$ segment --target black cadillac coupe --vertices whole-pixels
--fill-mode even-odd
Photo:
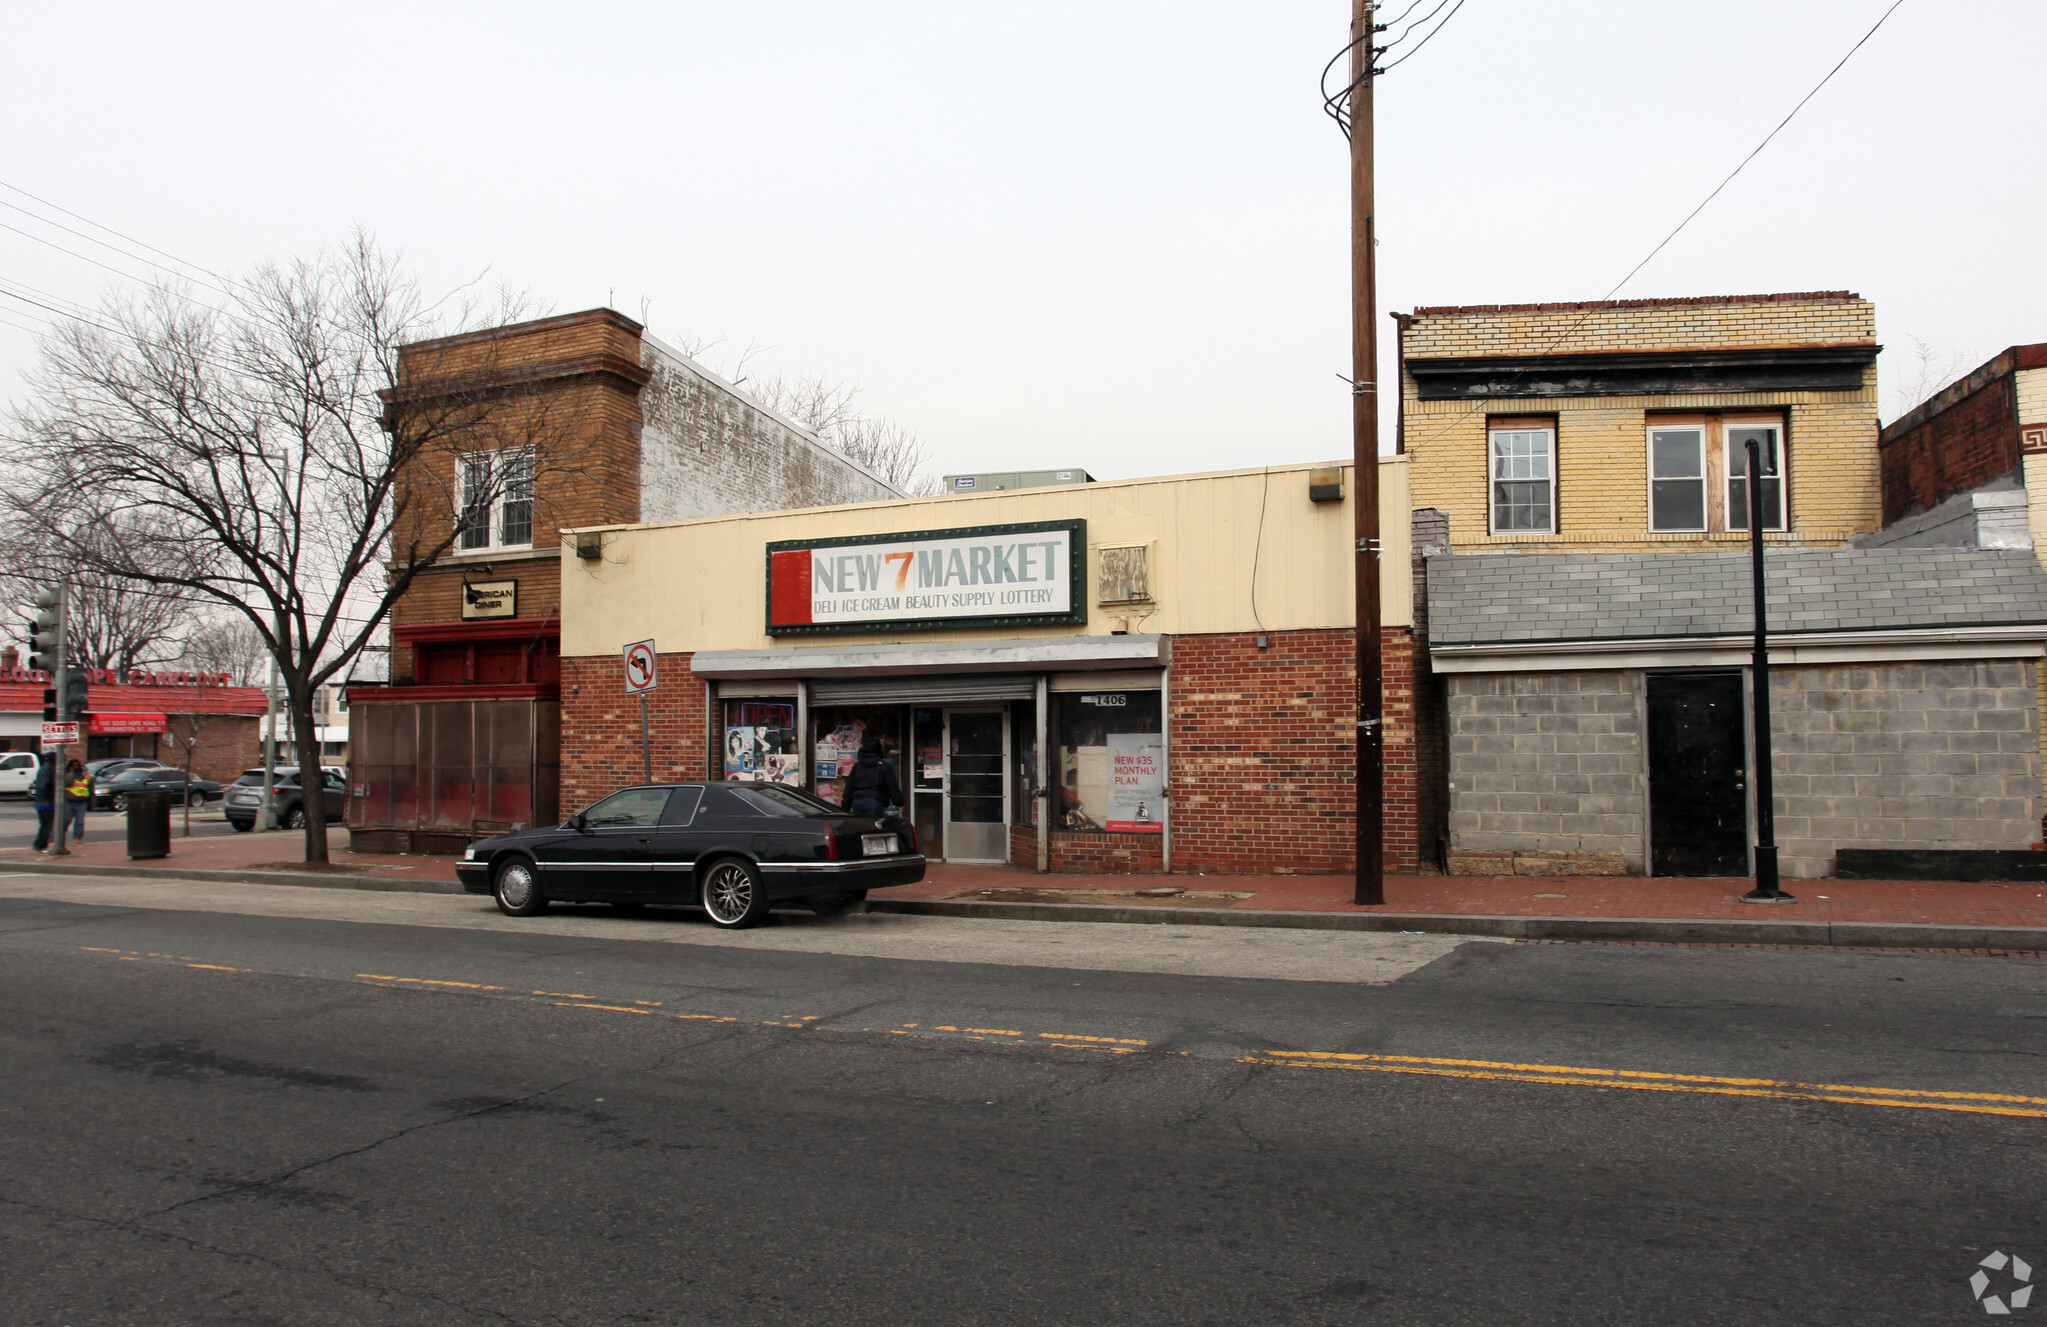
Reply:
[[[619,790],[555,827],[533,828],[478,841],[456,866],[467,892],[494,895],[500,911],[514,917],[543,912],[551,902],[602,902],[629,909],[646,904],[699,904],[717,926],[736,929],[758,925],[777,903],[801,902],[823,917],[843,913],[872,889],[916,883],[926,872],[912,824],[898,816],[860,817],[794,788],[781,785],[713,782],[639,786]]]

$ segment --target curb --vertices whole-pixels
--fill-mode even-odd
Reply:
[[[1417,932],[1525,939],[1878,948],[1996,949],[2047,953],[2047,928],[1908,923],[1638,918],[1411,913],[1352,913],[919,899],[869,899],[867,912],[1012,920],[1126,924],[1249,927],[1380,933]],[[0,872],[98,876],[122,879],[212,880],[331,889],[459,895],[465,892],[459,882],[303,872],[127,866],[93,867],[34,862],[0,863]]]
[[[1118,906],[1082,904],[978,902],[969,900],[869,899],[868,912],[1048,921],[1264,927],[1361,932],[1425,932],[1490,936],[1510,939],[1627,940],[1679,943],[1797,945],[1832,947],[1926,948],[1985,948],[2047,952],[2047,928],[1864,922],[1818,922],[1407,913],[1342,913]]]
[[[464,892],[459,882],[424,879],[278,871],[163,867],[66,865],[43,862],[0,862],[0,874],[19,873],[66,875],[87,875],[120,879],[164,879],[200,882],[219,879],[232,882],[380,892],[402,892],[456,894]]]

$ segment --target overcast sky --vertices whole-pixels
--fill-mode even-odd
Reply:
[[[1081,465],[1103,478],[1327,458],[1349,453],[1346,147],[1320,108],[1315,77],[1346,39],[1347,0],[833,3],[379,4],[14,5],[10,14],[1,179],[197,264],[229,272],[371,228],[439,289],[488,269],[562,312],[609,303],[669,339],[724,336],[710,363],[757,342],[750,373],[822,373],[862,384],[866,404],[919,432],[940,470]],[[1592,299],[1605,294],[1841,57],[1891,1],[1468,0],[1437,38],[1379,84],[1381,306]],[[2041,0],[1909,0],[1726,192],[1620,293],[1624,297],[1850,288],[1876,301],[1889,386],[1911,376],[1914,335],[1945,359],[2047,338],[2046,190],[2037,130],[2047,7]],[[113,275],[10,230],[0,230],[0,277],[82,302],[97,301]],[[17,395],[34,337],[0,324],[0,392]],[[0,208],[0,223],[131,268],[72,237]],[[40,311],[0,295],[0,321],[31,327]]]

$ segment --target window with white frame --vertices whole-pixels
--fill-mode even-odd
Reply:
[[[1554,430],[1549,428],[1517,427],[1489,429],[1489,448],[1491,529],[1495,533],[1554,533],[1556,528]]]
[[[1727,483],[1727,528],[1731,531],[1748,531],[1751,499],[1748,469],[1748,442],[1754,440],[1758,445],[1761,475],[1762,530],[1781,531],[1785,529],[1783,455],[1781,445],[1782,424],[1771,421],[1730,421],[1724,425]]]
[[[1706,431],[1702,425],[1655,426],[1649,429],[1650,473],[1650,528],[1654,531],[1698,532],[1707,530]]]
[[[457,506],[461,514],[456,544],[461,551],[530,546],[533,538],[534,455],[530,450],[504,449],[466,454],[458,458]]]

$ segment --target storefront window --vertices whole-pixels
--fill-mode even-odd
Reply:
[[[731,781],[754,783],[776,783],[799,787],[802,779],[794,700],[753,700],[729,699],[724,702],[725,720],[723,751],[724,778]]]
[[[883,759],[892,762],[905,797],[913,784],[904,757],[908,711],[902,706],[825,706],[813,710],[814,754],[814,795],[836,805],[843,805],[846,776],[850,774],[864,739],[871,734],[881,739]]]
[[[1061,693],[1053,698],[1054,742],[1059,758],[1054,826],[1064,830],[1157,833],[1163,832],[1165,772],[1160,691],[1136,691]]]

